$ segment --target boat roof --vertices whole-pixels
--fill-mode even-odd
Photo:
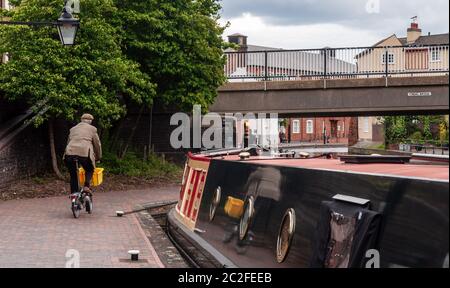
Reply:
[[[334,171],[363,174],[370,174],[383,176],[413,178],[449,182],[449,168],[448,164],[432,164],[427,161],[421,161],[413,160],[409,163],[402,164],[394,163],[381,163],[359,164],[344,163],[337,159],[315,158],[304,159],[294,158],[278,158],[259,156],[251,157],[245,160],[240,160],[239,156],[235,155],[217,157],[212,159],[220,159],[228,161],[235,161],[265,165],[292,167],[311,169]]]

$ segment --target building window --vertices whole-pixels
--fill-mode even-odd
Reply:
[[[434,49],[432,50],[431,51],[431,62],[439,62],[441,60],[440,51],[435,49]]]
[[[8,2],[5,0],[0,0],[0,8],[7,9],[9,8]]]
[[[309,134],[313,134],[314,127],[313,120],[307,120],[306,125],[306,133]]]
[[[388,60],[388,64],[395,64],[395,57],[394,53],[389,53],[387,54]],[[382,58],[382,64],[386,64],[386,53],[383,53]]]
[[[300,132],[300,121],[298,120],[293,120],[292,125],[292,133],[295,134],[299,134]]]
[[[364,133],[369,133],[369,117],[364,117],[363,122],[363,127]]]

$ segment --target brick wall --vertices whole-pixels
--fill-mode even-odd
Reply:
[[[49,150],[47,124],[39,128],[35,128],[31,125],[23,131],[5,148],[0,151],[0,188],[11,182],[21,178],[33,176],[41,172],[51,172],[51,162]],[[149,143],[150,123],[150,112],[145,110],[138,122],[138,109],[131,109],[130,112],[124,120],[121,125],[117,125],[118,133],[118,143],[124,145],[129,137],[135,124],[137,124],[135,132],[128,150],[133,150],[143,154]],[[184,152],[179,150],[174,150],[170,145],[170,133],[177,127],[170,126],[170,118],[173,113],[165,112],[154,112],[153,117],[151,144],[157,153],[163,153],[170,159],[179,160],[184,157]],[[55,141],[58,160],[61,160],[67,140],[69,129],[78,123],[69,123],[65,121],[56,121],[54,125],[55,131]],[[11,119],[14,115],[23,110],[23,107],[12,106],[6,102],[2,102],[0,97],[0,125]]]
[[[51,172],[51,167],[50,148],[49,148],[47,124],[37,128],[31,125],[23,131],[6,147],[0,151],[0,188],[15,180],[26,177],[30,177],[40,173]],[[64,151],[68,133],[69,124],[64,121],[55,121],[55,143],[58,160],[61,161]]]
[[[139,118],[139,107],[129,107],[127,116],[112,129],[112,134],[117,134],[117,140],[114,147],[122,149],[132,133],[134,127],[136,127],[129,149],[136,151],[140,154],[144,154],[144,150],[150,146],[155,153],[174,154],[185,154],[182,150],[172,148],[170,144],[170,136],[172,132],[176,127],[170,125],[170,119],[173,114],[177,112],[176,110],[169,110],[160,104],[155,104],[155,107],[151,113],[150,109],[144,109],[141,116]]]
[[[2,124],[18,114],[26,110],[27,105],[23,103],[12,103],[2,99],[2,97],[0,94],[0,126],[1,128]]]
[[[385,140],[385,138],[384,125],[380,124],[373,124],[372,127],[372,132],[373,136],[372,137],[372,141],[379,142],[384,142]]]
[[[313,143],[323,142],[323,130],[325,126],[327,136],[330,137],[329,142],[332,143],[341,143],[346,144],[348,140],[350,121],[351,117],[312,117],[310,118],[293,118],[289,119],[289,128],[290,138],[291,142],[315,142]],[[294,125],[293,122],[298,120],[300,125],[298,133],[294,133],[293,129]],[[312,131],[307,131],[308,121],[312,121]],[[332,125],[333,121],[335,123],[333,128]],[[306,133],[311,132],[313,133]]]
[[[44,127],[37,129],[33,127],[29,127],[19,135],[18,135],[10,145],[0,151],[0,188],[17,179],[34,175],[39,172],[46,171],[49,167],[49,151],[46,139],[46,132]]]

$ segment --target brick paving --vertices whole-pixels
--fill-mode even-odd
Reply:
[[[0,268],[7,267],[51,267],[64,268],[71,257],[66,258],[66,253],[70,248],[79,251],[80,257],[80,267],[125,267],[164,267],[155,250],[146,236],[139,223],[136,214],[130,214],[123,217],[115,217],[115,210],[130,210],[140,204],[159,201],[164,201],[177,199],[179,188],[173,185],[144,190],[102,193],[94,194],[94,213],[90,215],[83,211],[79,219],[74,219],[70,209],[70,200],[66,197],[57,197],[38,199],[16,200],[5,202],[0,202]],[[140,261],[131,263],[127,251],[132,249],[140,250]]]

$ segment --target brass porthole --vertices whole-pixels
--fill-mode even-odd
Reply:
[[[251,197],[248,197],[244,205],[244,212],[241,218],[239,228],[239,236],[240,240],[244,240],[247,234],[251,220],[252,220],[254,212],[254,200],[253,196],[249,196]]]
[[[295,209],[290,208],[286,212],[281,223],[278,235],[277,242],[277,246],[276,257],[278,263],[282,263],[285,259],[289,251],[295,231],[296,220],[295,213]]]
[[[209,219],[211,223],[214,219],[216,211],[221,199],[221,188],[219,185],[214,192],[213,197],[211,201],[209,215]]]

